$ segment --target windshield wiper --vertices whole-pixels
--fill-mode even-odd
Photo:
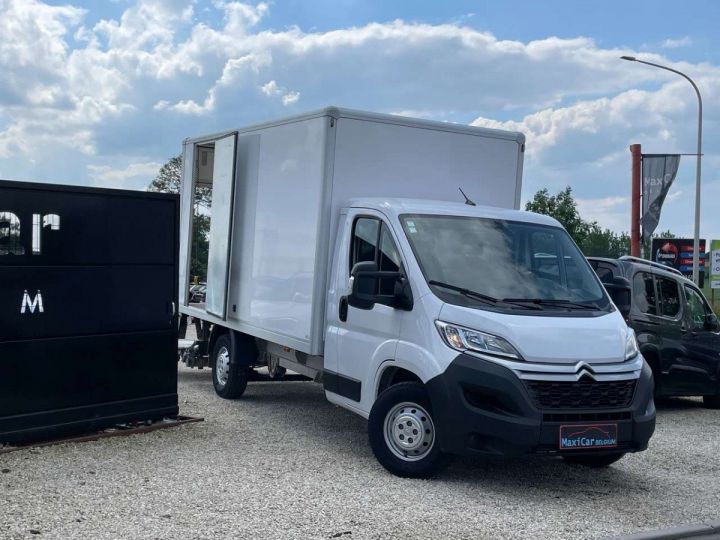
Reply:
[[[442,282],[434,280],[429,280],[428,283],[430,285],[436,286],[448,289],[459,293],[471,298],[478,299],[487,303],[493,304],[497,304],[500,300],[491,296],[480,293],[464,288]]]
[[[513,303],[522,304],[520,303],[533,304],[540,306],[546,305],[549,306],[565,307],[569,309],[573,309],[594,310],[599,309],[597,305],[593,304],[574,302],[570,300],[558,299],[528,298],[506,298],[501,301],[508,303]]]
[[[431,285],[448,289],[459,293],[471,298],[479,300],[492,305],[496,305],[499,303],[509,303],[504,300],[500,300],[491,296],[487,295],[464,288],[442,282],[434,280],[430,280],[427,282]],[[519,307],[527,309],[543,309],[542,307],[534,305],[525,305],[519,304]]]

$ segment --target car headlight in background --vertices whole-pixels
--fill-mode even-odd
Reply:
[[[518,351],[506,340],[501,337],[447,323],[440,321],[436,321],[436,325],[444,341],[452,348],[460,352],[471,351],[512,359],[521,360],[522,358]]]
[[[626,339],[625,350],[625,360],[631,359],[638,355],[640,351],[638,346],[636,336],[634,330],[630,328],[628,328]]]

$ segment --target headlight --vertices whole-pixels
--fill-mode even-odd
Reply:
[[[444,341],[452,348],[461,352],[468,350],[501,357],[521,360],[522,358],[518,351],[506,340],[501,337],[439,321],[436,321],[436,325]]]
[[[639,349],[636,338],[634,330],[630,328],[628,328],[626,339],[625,350],[625,361],[633,358],[639,354]]]

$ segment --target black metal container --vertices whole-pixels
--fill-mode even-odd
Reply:
[[[0,181],[0,443],[17,443],[103,427],[132,420],[156,419],[177,414],[177,355],[178,231],[179,199],[175,195]]]

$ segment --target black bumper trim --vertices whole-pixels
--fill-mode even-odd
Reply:
[[[611,450],[583,450],[583,453],[633,452],[646,449],[655,427],[655,408],[652,400],[653,382],[650,368],[645,364],[636,385],[632,401],[628,407],[603,407],[583,409],[540,409],[533,401],[524,383],[510,370],[497,364],[461,353],[443,373],[428,381],[427,385],[441,449],[451,454],[508,457],[530,454],[566,453],[558,449],[558,433],[560,424],[589,423],[600,421],[610,421],[618,425],[618,447]]]

